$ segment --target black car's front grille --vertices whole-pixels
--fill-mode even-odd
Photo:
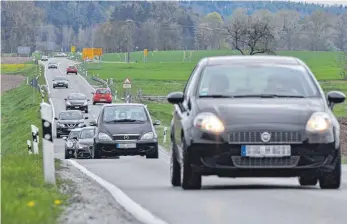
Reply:
[[[120,134],[118,135],[113,135],[113,140],[121,140],[125,141],[132,140],[138,140],[138,139],[140,135],[138,134],[128,134],[130,135],[124,134]]]
[[[297,166],[300,159],[300,156],[294,156],[279,158],[253,158],[237,156],[232,156],[232,160],[235,166],[241,168],[289,168]]]
[[[252,132],[248,131],[243,131],[245,132],[234,132],[230,133],[229,138],[229,143],[232,144],[254,143],[258,143],[260,144],[265,142],[261,139],[261,134],[265,132],[257,131]],[[293,132],[287,131],[277,131],[275,132],[268,132],[271,136],[269,141],[266,143],[287,143],[291,144],[296,143],[301,143],[302,141],[302,136],[300,132],[292,131]]]

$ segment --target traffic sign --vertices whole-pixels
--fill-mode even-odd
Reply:
[[[93,54],[96,56],[102,56],[102,52],[103,54],[102,49],[103,48],[93,48]]]
[[[75,46],[71,46],[71,53],[74,53],[76,49],[76,47]]]
[[[123,82],[123,87],[124,89],[128,89],[131,88],[131,82],[129,78],[126,78]]]
[[[148,49],[144,49],[144,56],[147,57],[148,55]]]

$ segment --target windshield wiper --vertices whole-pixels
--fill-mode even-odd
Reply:
[[[235,95],[232,97],[237,98],[250,98],[254,97],[265,98],[305,98],[304,96],[300,95],[285,95],[269,94],[250,94],[246,95]]]
[[[227,95],[215,94],[213,95],[201,95],[198,97],[203,98],[233,98],[233,96]]]
[[[117,119],[113,120],[106,121],[104,122],[111,123],[117,123],[120,122],[118,123],[125,122],[143,122],[145,121],[134,119]]]

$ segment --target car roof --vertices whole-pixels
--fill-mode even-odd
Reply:
[[[94,126],[89,126],[81,128],[81,130],[92,130],[97,128]]]
[[[79,112],[83,114],[81,110],[64,110],[66,111],[62,111],[58,114],[62,113],[71,112]]]
[[[302,65],[302,64],[298,58],[287,56],[269,56],[265,55],[257,56],[253,56],[249,55],[245,56],[237,56],[231,55],[233,56],[218,56],[202,58],[200,62],[205,63],[208,65],[232,64],[263,64],[284,65],[292,66],[296,65]]]
[[[82,131],[82,128],[75,128],[70,131],[73,132],[71,131],[76,132]]]
[[[68,96],[80,95],[87,96],[85,94],[77,92],[72,92],[74,93],[69,93]]]

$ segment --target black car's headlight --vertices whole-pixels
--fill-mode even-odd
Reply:
[[[70,105],[72,104],[68,101],[66,101],[67,106],[68,105]]]
[[[86,125],[84,123],[80,123],[79,125],[78,123],[78,127],[84,127]]]
[[[66,143],[69,148],[73,147],[74,143],[73,145],[73,142],[69,141]]]
[[[218,134],[224,132],[225,128],[223,123],[215,114],[208,112],[202,112],[197,115],[194,120],[193,125],[197,128],[201,129],[201,130]]]
[[[149,140],[153,139],[157,137],[155,134],[156,133],[150,132],[145,133],[143,136],[142,134],[141,140]]]
[[[306,131],[312,133],[322,133],[328,131],[332,126],[332,122],[330,117],[327,113],[323,112],[316,112],[312,114],[308,121],[306,125]]]

